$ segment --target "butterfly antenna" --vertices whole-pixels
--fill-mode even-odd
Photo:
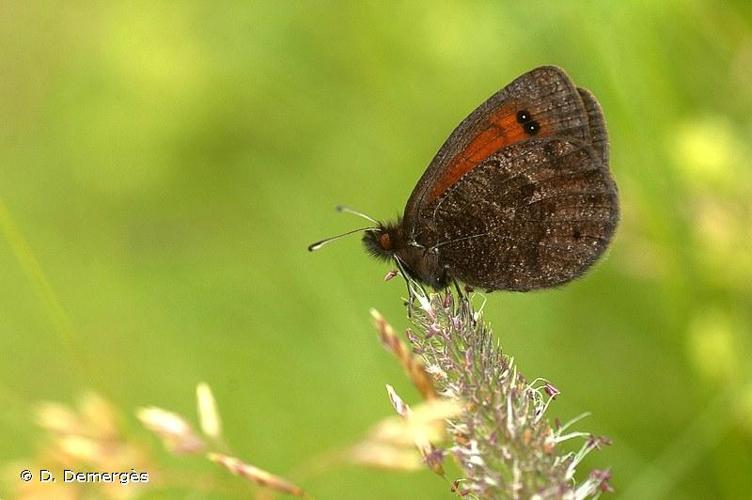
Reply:
[[[355,229],[341,234],[318,241],[308,246],[308,250],[312,252],[318,250],[329,243],[340,239],[351,234],[363,231],[378,229],[374,227],[363,227],[361,228]]]
[[[350,207],[348,207],[343,205],[339,205],[334,208],[341,213],[347,213],[355,215],[363,218],[372,222],[376,224],[381,224],[377,220],[369,216]]]

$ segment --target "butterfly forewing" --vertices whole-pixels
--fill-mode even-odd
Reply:
[[[588,113],[580,93],[563,70],[557,67],[545,66],[533,70],[521,76],[491,97],[463,120],[442,146],[413,191],[405,210],[405,227],[411,236],[415,236],[415,230],[424,222],[418,219],[421,205],[435,201],[451,186],[493,154],[503,148],[535,138],[556,137],[579,140],[591,144],[591,129],[588,118]]]
[[[599,152],[604,168],[608,168],[609,154],[609,148],[607,130],[605,125],[605,121],[601,107],[591,92],[583,88],[577,89],[581,97],[587,113],[591,143],[595,149]]]

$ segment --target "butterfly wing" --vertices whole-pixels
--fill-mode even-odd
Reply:
[[[591,143],[595,149],[599,152],[603,165],[608,166],[609,160],[609,145],[605,119],[600,105],[593,95],[586,89],[576,88],[583,102],[588,118],[588,126],[590,134]]]
[[[417,184],[406,206],[404,217],[404,226],[410,239],[421,242],[421,229],[432,225],[433,221],[420,219],[421,207],[425,204],[431,204],[464,175],[475,168],[487,158],[501,149],[533,138],[558,137],[579,140],[587,144],[592,143],[592,129],[588,116],[599,116],[600,120],[592,125],[598,131],[605,131],[599,106],[587,91],[579,91],[562,69],[550,65],[534,69],[519,77],[487,100],[462,121],[442,146]],[[590,110],[582,100],[587,99]],[[607,149],[607,141],[601,144]]]
[[[432,234],[431,243],[439,251],[439,259],[450,275],[470,285],[488,289],[525,290],[555,286],[566,282],[584,273],[605,250],[614,232],[618,218],[618,203],[615,185],[599,151],[582,141],[557,138],[532,139],[503,148],[466,174],[437,199],[421,207],[419,217],[433,220],[436,231]]]

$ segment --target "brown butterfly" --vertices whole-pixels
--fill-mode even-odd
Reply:
[[[588,90],[576,87],[563,69],[545,65],[525,73],[488,99],[463,120],[441,147],[412,192],[402,218],[395,222],[383,223],[349,209],[342,209],[366,217],[378,225],[353,231],[365,230],[363,241],[368,252],[379,258],[394,260],[403,273],[421,283],[440,289],[455,281],[489,290],[509,290],[524,291],[561,285],[583,274],[606,250],[617,226],[619,211],[617,189],[609,169],[609,147],[604,117],[598,102]],[[336,237],[310,245],[309,250],[316,250]]]

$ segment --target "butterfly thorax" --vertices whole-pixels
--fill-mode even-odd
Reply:
[[[450,279],[444,266],[440,262],[440,257],[435,248],[431,248],[408,239],[404,230],[402,220],[392,223],[380,224],[378,228],[369,230],[364,233],[363,242],[369,254],[379,259],[387,261],[394,259],[399,267],[413,279],[437,289],[445,288],[448,284]]]

